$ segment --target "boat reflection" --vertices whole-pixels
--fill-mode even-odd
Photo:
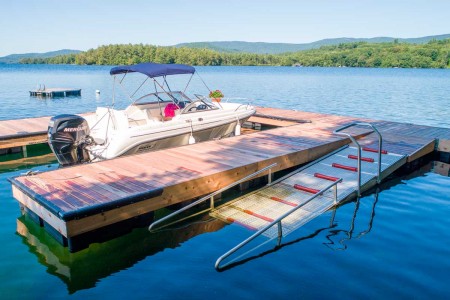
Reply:
[[[68,292],[72,294],[79,290],[94,287],[97,281],[114,273],[130,267],[149,256],[153,255],[168,248],[175,248],[191,238],[203,233],[216,231],[227,225],[221,221],[204,216],[175,229],[169,229],[149,234],[147,228],[134,229],[131,233],[100,244],[93,244],[87,249],[74,253],[70,253],[67,247],[63,247],[41,227],[27,216],[23,215],[17,219],[17,234],[22,237],[23,243],[28,246],[30,252],[36,255],[40,263],[46,266],[49,273],[58,277],[67,285]]]

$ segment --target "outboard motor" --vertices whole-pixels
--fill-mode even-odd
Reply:
[[[85,162],[89,161],[89,155],[85,147],[90,141],[89,135],[90,131],[87,121],[83,118],[77,115],[62,114],[51,118],[48,129],[48,142],[59,163],[64,166]]]

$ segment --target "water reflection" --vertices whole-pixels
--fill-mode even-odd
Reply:
[[[442,162],[436,161],[434,162],[433,163],[433,172],[440,175],[447,177],[450,177],[450,164]]]
[[[56,158],[52,152],[47,144],[38,144],[36,145],[32,145],[21,147],[17,147],[10,149],[4,149],[0,154],[0,173],[10,172],[13,170],[29,170],[33,167],[49,164],[56,163]]]
[[[445,163],[433,161],[429,161],[420,166],[412,171],[408,168],[401,170],[393,176],[387,181],[367,192],[367,196],[358,199],[352,202],[345,203],[329,211],[330,215],[329,224],[316,230],[312,233],[303,236],[292,241],[273,246],[272,240],[260,240],[243,253],[229,260],[219,271],[224,271],[262,257],[280,250],[285,247],[313,238],[321,238],[321,234],[325,233],[326,242],[322,242],[325,246],[334,251],[342,251],[348,249],[347,242],[353,239],[359,239],[369,234],[372,230],[376,214],[376,207],[378,203],[380,191],[387,190],[396,185],[403,184],[405,180],[409,180],[416,177],[423,176],[427,173],[432,172],[445,176],[449,176],[450,165]],[[368,201],[372,201],[369,209],[360,210],[362,200],[366,205]],[[355,205],[349,221],[344,220],[350,215],[348,209],[350,205]],[[359,222],[356,220],[367,218],[369,220]],[[261,251],[264,248],[270,247],[269,250]],[[362,226],[361,222],[366,222]]]
[[[71,294],[79,290],[94,287],[97,281],[114,273],[130,267],[147,257],[155,254],[167,248],[174,248],[193,237],[203,233],[220,230],[226,224],[221,221],[204,216],[176,229],[165,230],[150,234],[146,228],[138,228],[128,234],[101,244],[91,244],[89,248],[75,253],[70,253],[67,247],[63,247],[42,228],[28,217],[24,215],[17,219],[17,234],[21,237],[24,244],[28,247],[30,252],[36,255],[40,263],[46,266],[49,273],[58,277],[67,285],[67,289]]]
[[[322,243],[333,250],[346,250],[347,246],[345,242],[355,238],[358,239],[367,234],[372,230],[374,220],[375,216],[375,208],[378,201],[379,189],[377,189],[373,195],[374,200],[372,206],[371,213],[369,219],[368,224],[366,229],[354,235],[355,227],[355,223],[358,212],[360,205],[361,198],[359,198],[354,202],[355,208],[351,219],[350,224],[348,229],[330,229],[329,234],[325,236],[328,242]],[[332,223],[333,225],[336,209],[333,214],[333,218]],[[340,234],[345,236],[343,238],[339,238]],[[365,197],[364,201],[369,200],[367,199],[371,197]],[[333,239],[338,238],[337,242]]]
[[[24,171],[30,170],[34,167],[45,165],[49,165],[53,164],[57,162],[56,158],[53,153],[48,153],[50,154],[46,154],[34,157],[23,157],[19,159],[13,160],[0,161],[0,173],[5,173],[10,172],[13,170],[26,170]]]
[[[66,285],[70,294],[79,290],[94,287],[99,280],[122,270],[129,268],[140,261],[165,249],[178,247],[184,242],[203,233],[218,231],[227,225],[220,220],[212,219],[207,215],[199,216],[180,227],[149,233],[147,228],[139,228],[124,236],[99,244],[93,244],[88,248],[76,253],[70,253],[67,248],[63,247],[41,227],[25,215],[17,219],[17,233],[31,253],[35,254],[41,264],[45,265],[49,273],[61,279]],[[369,195],[355,201],[346,203],[322,215],[315,223],[308,227],[309,233],[293,240],[287,241],[279,245],[273,245],[272,240],[258,239],[259,245],[234,259],[225,267],[221,271],[227,270],[304,241],[316,238],[324,245],[334,251],[342,251],[348,249],[348,241],[363,238],[371,233],[375,219],[380,190],[386,190],[409,179],[420,176],[432,171],[445,176],[449,175],[450,165],[439,162],[431,162],[418,169],[403,176],[397,176],[382,184]]]
[[[57,101],[61,99],[69,100],[72,99],[81,99],[81,94],[79,95],[68,95],[66,96],[62,95],[48,96],[42,95],[38,95],[30,96],[30,100],[35,99],[37,99],[41,101],[53,101],[53,100]]]
[[[355,221],[358,214],[361,198],[359,198],[355,201],[346,203],[330,210],[330,218],[329,223],[327,226],[317,229],[312,233],[303,236],[292,241],[286,242],[275,246],[271,249],[252,256],[246,256],[250,253],[268,244],[274,239],[267,240],[253,247],[249,250],[228,262],[218,271],[224,271],[265,256],[278,251],[288,246],[290,246],[306,240],[318,237],[321,233],[325,233],[325,239],[328,241],[323,243],[324,245],[333,250],[346,250],[347,246],[345,242],[354,238],[360,238],[369,233],[372,229],[375,216],[375,210],[378,200],[379,189],[378,188],[373,196],[374,200],[370,214],[368,224],[365,229],[359,232],[356,236],[354,235],[355,227]],[[339,217],[339,210],[352,204],[356,205],[355,206],[350,223],[346,223],[345,221],[338,221]],[[366,201],[368,197],[363,197],[364,201]],[[360,214],[365,214],[365,212],[361,212]],[[339,237],[343,235],[343,239]],[[343,215],[345,218],[345,213]]]

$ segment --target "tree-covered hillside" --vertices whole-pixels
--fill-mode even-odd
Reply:
[[[286,63],[298,63],[304,66],[336,66],[359,67],[389,67],[412,68],[450,68],[450,39],[440,41],[432,41],[426,44],[406,44],[395,41],[391,43],[370,44],[364,43],[356,43],[342,44],[335,46],[326,46],[316,50],[311,50],[294,53],[286,56],[290,61]]]
[[[450,39],[438,41],[431,41],[426,44],[410,44],[397,42],[372,44],[364,42],[348,43],[331,46],[323,46],[317,49],[281,54],[228,53],[205,49],[166,47],[139,44],[135,45],[130,44],[124,45],[108,45],[76,54],[65,55],[44,59],[22,59],[22,63],[76,64],[89,65],[95,64],[100,65],[115,65],[132,64],[144,62],[171,63],[177,63],[201,66],[206,65],[214,66],[225,65],[244,65],[248,66],[261,65],[286,66],[296,65],[307,66],[317,66],[380,67],[423,68],[450,68]]]
[[[76,50],[62,49],[63,50],[54,51],[43,53],[35,53],[17,54],[13,54],[2,57],[0,57],[0,63],[4,63],[9,64],[18,63],[23,59],[28,58],[37,59],[41,58],[43,59],[58,56],[71,54],[75,54],[81,52],[80,50]]]
[[[427,36],[416,38],[403,38],[385,37],[363,38],[334,38],[324,39],[308,43],[294,44],[296,43],[276,43],[256,42],[234,41],[222,41],[200,42],[183,43],[175,45],[175,47],[204,48],[214,50],[221,52],[241,52],[261,54],[277,54],[289,52],[294,52],[320,48],[322,46],[326,46],[337,45],[345,43],[355,43],[359,42],[376,43],[391,43],[396,40],[402,43],[417,44],[424,44],[434,40],[442,40],[450,38],[450,34],[445,34],[441,35]]]

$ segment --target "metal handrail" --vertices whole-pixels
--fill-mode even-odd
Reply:
[[[226,190],[246,181],[255,176],[268,170],[269,170],[268,179],[270,185],[272,176],[271,169],[277,165],[277,162],[270,165],[247,176],[235,182],[204,197],[186,206],[181,209],[170,214],[152,223],[148,228],[150,232],[156,225],[161,223],[173,217],[174,216],[179,214],[209,199],[211,201],[209,210],[214,209],[214,196],[221,193]]]
[[[358,171],[357,182],[358,184],[357,189],[358,197],[362,196],[361,195],[361,145],[357,141],[351,134],[343,132],[339,132],[341,131],[354,126],[366,126],[370,127],[377,133],[379,141],[378,150],[378,166],[377,183],[379,184],[381,181],[381,161],[382,141],[382,137],[380,133],[375,126],[369,123],[361,122],[354,122],[341,127],[333,131],[333,134],[344,136],[348,137],[357,147],[357,152],[358,156],[357,163],[357,173]]]
[[[255,100],[253,98],[239,97],[223,97],[222,100],[222,102],[228,103],[229,101],[233,101],[237,100],[240,101],[244,101],[250,103]]]
[[[250,106],[251,106],[250,103],[250,102],[246,104],[240,104],[235,110],[235,112],[239,110],[241,107],[246,106],[248,110],[249,105]]]
[[[337,184],[342,182],[342,178],[341,178],[321,190],[306,201],[287,212],[266,226],[259,230],[251,236],[218,258],[215,264],[215,268],[220,271],[220,265],[223,260],[228,257],[247,244],[262,234],[276,224],[278,228],[278,245],[280,244],[282,236],[282,226],[281,221],[285,218],[291,214],[304,206],[319,196],[324,195],[322,194],[333,187],[334,187],[334,203],[337,204]]]

